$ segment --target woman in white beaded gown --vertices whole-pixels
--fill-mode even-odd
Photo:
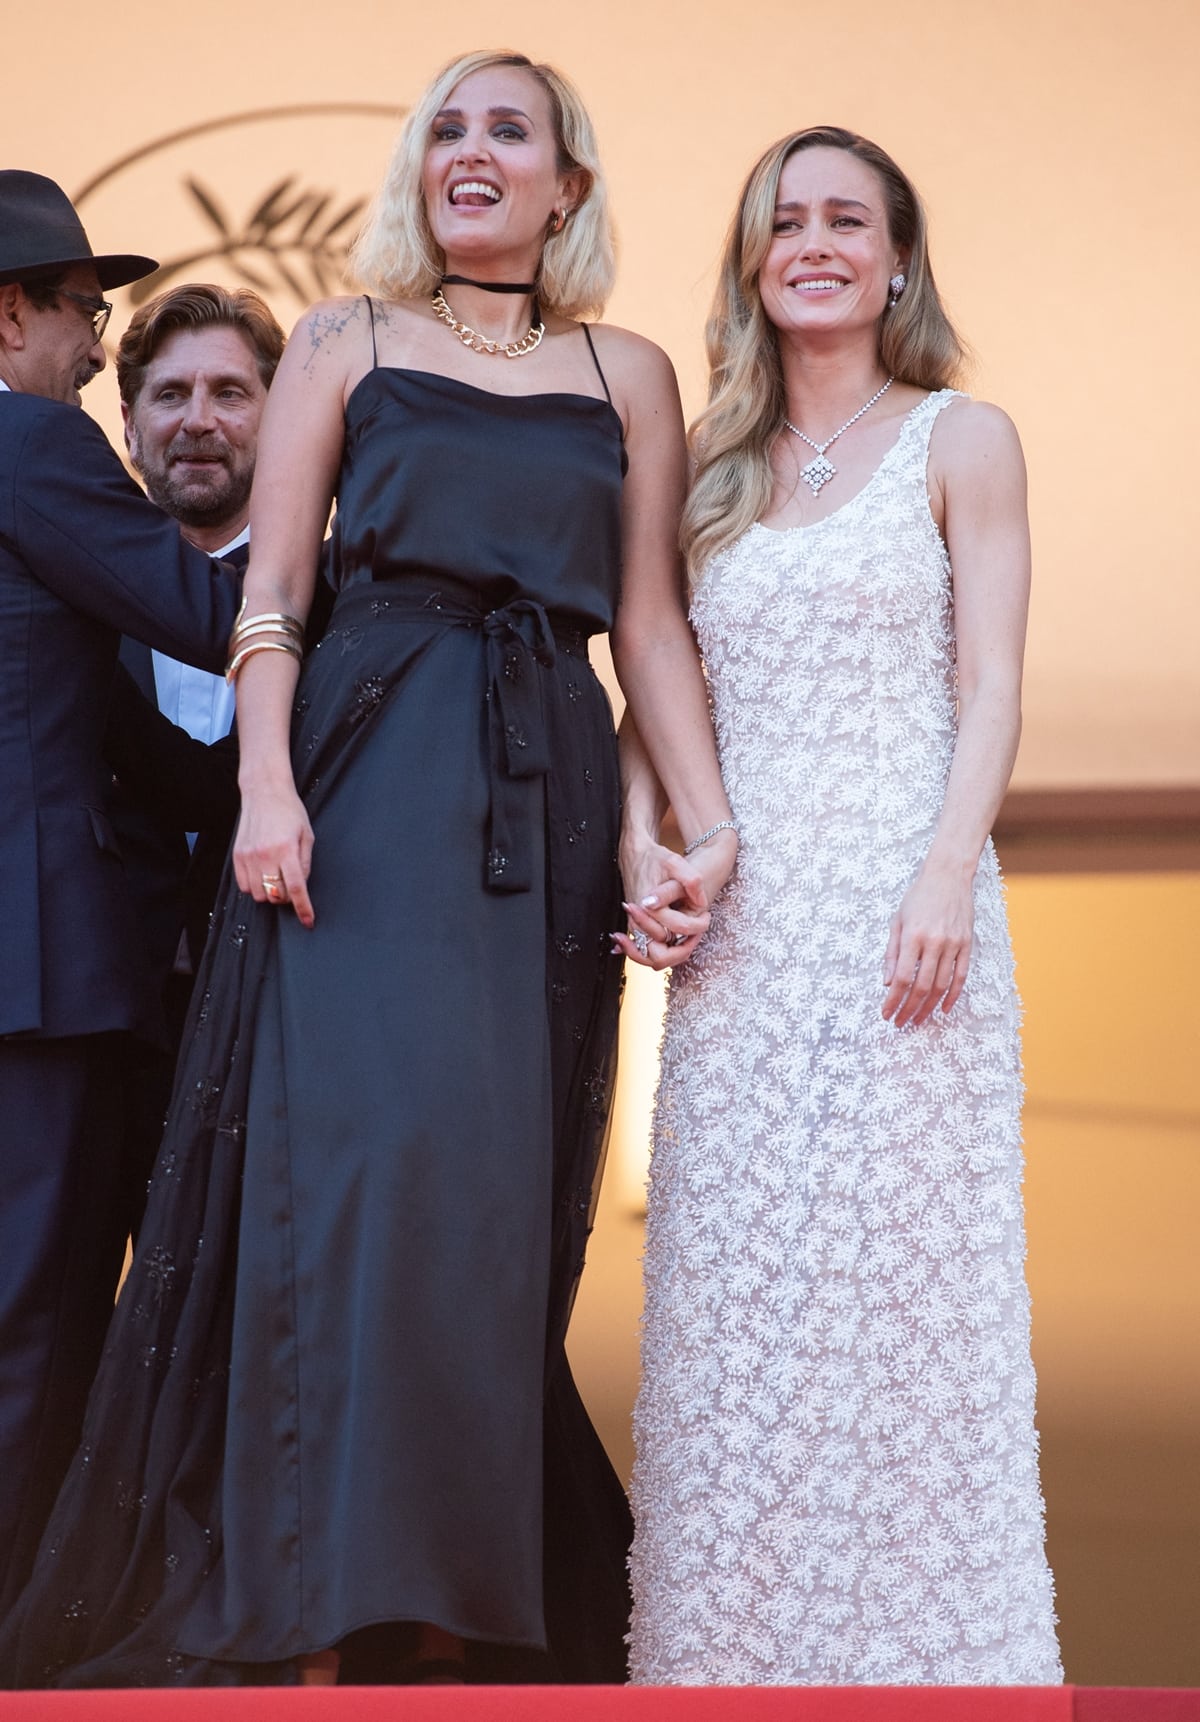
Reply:
[[[636,1412],[633,1680],[677,1684],[1035,1684],[1061,1681],[1039,1485],[1021,1195],[1019,1012],[998,867],[988,835],[1015,758],[1029,565],[1023,460],[1011,421],[949,388],[963,353],[934,288],[918,195],[884,151],[851,133],[822,126],[782,139],[753,168],[734,219],[710,330],[711,403],[692,433],[696,472],[683,532],[726,785],[741,839],[739,865],[695,958],[672,975],[650,1185],[642,1388]],[[654,839],[661,795],[633,746],[627,750],[626,851]],[[674,930],[651,896],[630,918],[653,940]]]

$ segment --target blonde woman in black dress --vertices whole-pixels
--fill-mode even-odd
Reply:
[[[275,381],[260,443],[244,626],[235,639],[243,803],[232,881],[217,915],[141,1242],[74,1464],[13,1632],[18,1682],[80,1684],[363,1678],[363,1670],[451,1680],[487,1645],[567,1679],[622,1677],[627,1509],[569,1379],[562,1340],[590,1219],[611,1083],[619,971],[609,935],[625,924],[615,860],[620,788],[608,700],[587,663],[587,637],[609,629],[617,671],[688,835],[728,821],[698,663],[682,604],[675,542],[685,462],[676,383],[664,354],[632,333],[587,325],[609,290],[613,263],[602,181],[588,116],[564,79],[515,55],[476,53],[448,66],[415,105],[356,259],[370,295],[326,301],[301,320]],[[689,956],[733,853],[723,830],[692,867],[645,848],[626,887],[639,895],[674,872],[696,912],[665,912],[652,955],[662,962]],[[292,649],[333,494],[338,601],[325,641],[300,669]]]

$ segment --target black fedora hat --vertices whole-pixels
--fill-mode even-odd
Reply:
[[[76,263],[94,263],[102,291],[119,287],[152,273],[159,266],[154,260],[137,254],[93,256],[87,236],[70,200],[53,180],[30,171],[0,169],[0,284],[36,278]]]

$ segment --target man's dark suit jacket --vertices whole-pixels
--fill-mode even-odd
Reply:
[[[236,731],[212,744],[200,743],[158,711],[151,651],[139,642],[124,638],[103,750],[116,778],[108,807],[124,859],[144,939],[161,987],[174,968],[181,929],[186,931],[193,966],[197,966],[240,805],[237,781],[239,754]],[[326,578],[326,556],[322,555],[306,628],[308,649],[322,637],[336,597]],[[222,559],[244,574],[250,549],[243,544]],[[189,852],[186,833],[197,832],[194,848]]]
[[[125,863],[143,938],[161,987],[173,971],[182,930],[186,930],[193,967],[198,964],[222,869],[239,813],[238,773],[239,751],[234,733],[209,744],[197,740],[158,711],[151,649],[127,637],[120,644],[120,660],[104,743],[105,758],[115,774],[108,807]],[[223,559],[241,574],[246,567],[248,548],[243,545]],[[194,847],[189,850],[187,833],[197,833]]]
[[[204,669],[220,671],[238,600],[236,579],[183,539],[175,522],[144,499],[97,425],[80,409],[29,395],[0,393],[0,1034],[55,1038],[145,1027],[159,1009],[106,805],[111,775],[101,751],[122,632]]]

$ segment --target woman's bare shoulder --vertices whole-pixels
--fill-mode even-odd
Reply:
[[[290,374],[300,373],[311,381],[339,385],[347,392],[384,354],[383,347],[395,348],[396,338],[414,315],[412,304],[406,301],[382,300],[361,294],[332,297],[315,302],[303,313],[292,332],[285,357]]]
[[[679,399],[678,383],[672,362],[664,350],[648,338],[614,325],[600,323],[588,325],[596,350],[612,390],[631,404],[669,401],[677,407]]]
[[[289,339],[289,347],[299,347],[304,354],[306,363],[319,355],[327,355],[344,342],[348,332],[369,327],[370,311],[366,297],[360,294],[331,297],[317,301],[310,305],[298,320]]]
[[[996,404],[961,395],[951,401],[935,423],[930,451],[956,466],[971,465],[979,461],[1021,459],[1021,445],[1016,427],[1009,415]]]

